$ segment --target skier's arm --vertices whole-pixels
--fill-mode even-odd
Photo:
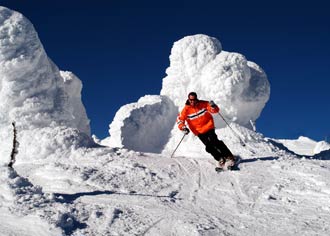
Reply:
[[[207,106],[207,110],[212,113],[218,113],[220,110],[218,106],[214,103],[215,102],[211,100],[211,101],[208,102]]]
[[[177,124],[179,129],[182,130],[186,128],[187,128],[185,124],[185,122],[187,118],[187,117],[186,113],[185,108],[181,111],[182,112],[178,114],[177,119]]]

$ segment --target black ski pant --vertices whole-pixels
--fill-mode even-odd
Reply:
[[[206,151],[209,153],[218,161],[223,158],[226,159],[228,158],[226,157],[232,157],[233,155],[226,145],[225,145],[223,141],[219,140],[216,134],[214,129],[212,129],[203,134],[200,134],[198,135],[199,139],[203,142],[206,147]]]

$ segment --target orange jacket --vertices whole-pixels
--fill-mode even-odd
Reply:
[[[210,130],[215,128],[214,123],[213,117],[212,117],[211,113],[218,113],[220,109],[217,106],[214,108],[211,107],[208,101],[198,100],[196,105],[194,106],[190,105],[189,101],[187,99],[186,105],[178,116],[177,119],[178,129],[182,130],[186,127],[185,123],[186,121],[191,131],[196,135],[202,134],[205,133]]]

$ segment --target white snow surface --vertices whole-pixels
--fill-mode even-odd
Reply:
[[[214,100],[219,106],[224,116],[243,126],[250,127],[250,120],[254,122],[259,116],[270,96],[270,86],[265,72],[256,64],[247,60],[242,54],[223,51],[220,42],[215,38],[206,35],[198,34],[199,35],[188,36],[174,43],[171,51],[170,60],[170,65],[166,71],[167,75],[163,80],[161,95],[165,95],[174,101],[175,105],[182,109],[187,98],[187,94],[192,91],[197,92],[199,98],[206,100]]]
[[[231,123],[232,127],[246,144],[244,148],[230,128],[217,128],[216,133],[242,161],[238,171],[215,173],[216,162],[204,149],[199,140],[191,134],[184,138],[172,159],[170,156],[183,135],[175,127],[175,117],[182,100],[179,105],[169,94],[142,97],[137,103],[129,104],[120,109],[110,127],[111,137],[103,141],[112,147],[92,145],[89,135],[88,119],[80,99],[81,82],[71,73],[59,71],[46,55],[31,24],[19,13],[0,7],[0,120],[0,235],[20,236],[25,235],[71,235],[75,236],[114,235],[177,235],[181,236],[208,235],[330,235],[330,150],[325,150],[311,157],[302,157],[295,154],[278,141],[264,136],[245,127],[244,123]],[[221,48],[217,40],[203,36],[197,36],[205,39],[206,51],[198,57],[194,70],[198,71],[216,59]],[[13,132],[10,124],[14,119],[17,123],[18,155],[13,169],[7,167],[13,142]],[[295,142],[296,149],[302,149],[306,142]],[[312,147],[317,150],[325,143]],[[247,97],[253,97],[251,89]]]
[[[91,148],[79,148],[51,155],[44,159],[16,163],[13,171],[4,166],[0,167],[1,179],[0,204],[0,235],[160,235],[310,235],[329,235],[330,231],[330,151],[323,152],[321,157],[301,158],[283,149],[270,139],[238,125],[234,127],[245,139],[247,146],[243,147],[236,141],[230,129],[226,128],[217,130],[219,137],[238,155],[243,159],[239,171],[217,173],[214,169],[216,164],[212,157],[200,148],[198,157],[189,156],[191,146],[183,142],[173,159],[168,155],[133,151],[122,148],[95,147]],[[175,146],[168,146],[168,152],[173,150]]]
[[[171,100],[165,96],[147,95],[139,99],[137,103],[133,103],[122,106],[116,114],[113,122],[111,123],[109,132],[111,135],[109,139],[103,140],[101,144],[108,145],[112,147],[124,147],[131,150],[157,153],[163,149],[169,138],[170,131],[175,123],[177,114],[177,108]]]
[[[330,150],[330,144],[325,141],[320,141],[318,142],[311,139],[307,137],[301,136],[296,140],[282,139],[275,140],[281,143],[290,150],[300,155],[313,156],[313,155],[321,153],[323,151]]]

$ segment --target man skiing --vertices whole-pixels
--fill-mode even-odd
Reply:
[[[206,148],[206,151],[212,155],[218,162],[220,169],[230,169],[235,163],[235,159],[233,155],[226,145],[222,141],[217,138],[215,131],[215,127],[213,118],[211,113],[218,113],[220,109],[213,101],[207,102],[209,101],[198,100],[196,92],[190,92],[184,108],[178,116],[177,119],[178,128],[186,134],[187,134],[191,131],[202,141]],[[190,131],[186,125],[186,121],[190,129]]]

